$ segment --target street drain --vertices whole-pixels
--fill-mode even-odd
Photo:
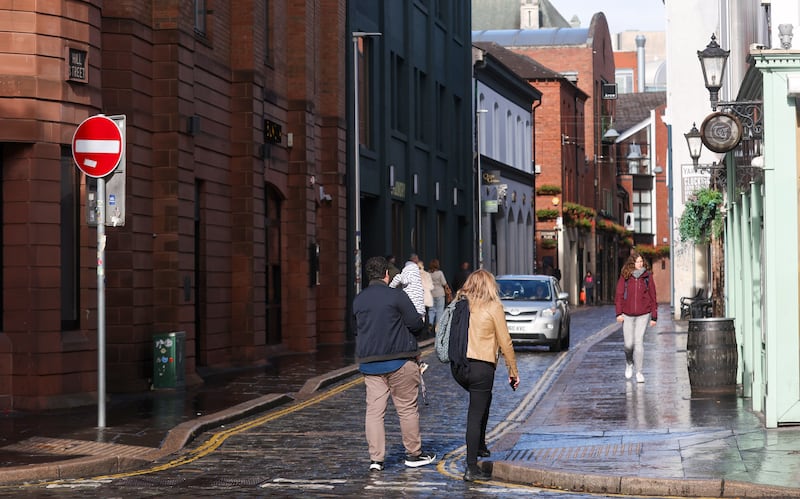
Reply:
[[[518,461],[559,461],[589,459],[630,456],[637,456],[641,453],[642,443],[631,443],[629,444],[613,444],[590,446],[584,446],[561,448],[548,448],[517,450],[509,453],[509,460]]]

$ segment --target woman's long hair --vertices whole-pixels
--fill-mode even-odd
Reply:
[[[647,261],[636,250],[631,250],[630,254],[628,258],[622,268],[621,272],[621,276],[625,279],[629,279],[635,270],[635,263],[638,258],[642,257],[643,261],[643,268],[649,271],[649,266]]]
[[[485,269],[478,269],[470,274],[463,286],[459,290],[456,298],[466,297],[469,300],[470,306],[477,305],[500,300],[497,283],[493,274]]]

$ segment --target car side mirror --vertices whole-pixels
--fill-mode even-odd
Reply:
[[[558,295],[558,299],[560,300],[567,301],[569,298],[569,294],[566,292],[560,292]]]

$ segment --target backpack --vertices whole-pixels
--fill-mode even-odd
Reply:
[[[438,359],[444,363],[450,362],[449,354],[450,336],[450,330],[455,309],[458,300],[454,300],[446,306],[441,318],[437,322],[435,334],[435,346]]]

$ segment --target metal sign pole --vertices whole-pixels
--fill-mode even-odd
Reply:
[[[97,280],[98,296],[97,300],[98,320],[97,350],[98,356],[98,428],[105,428],[106,422],[105,394],[106,390],[106,375],[105,370],[106,362],[105,327],[106,323],[104,259],[106,240],[105,230],[106,210],[106,182],[104,178],[97,178],[97,207],[98,213],[97,236]]]

